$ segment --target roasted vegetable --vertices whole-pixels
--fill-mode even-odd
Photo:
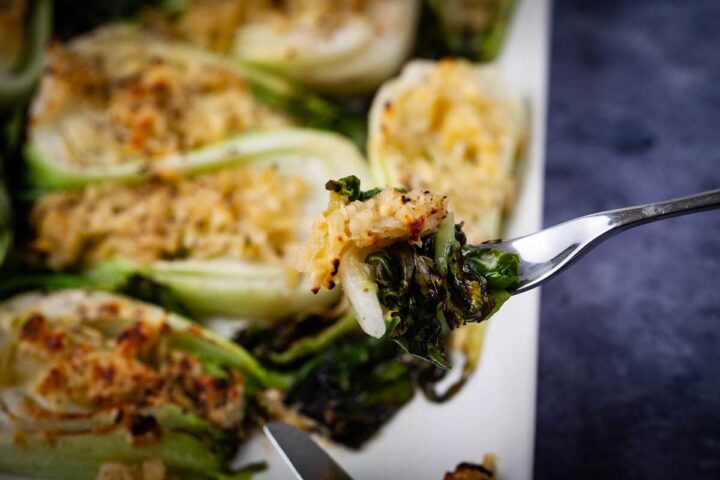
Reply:
[[[407,351],[421,357],[429,359],[441,367],[449,367],[446,352],[447,335],[452,330],[468,323],[476,323],[487,319],[506,301],[517,286],[519,261],[517,256],[495,249],[465,245],[460,225],[453,225],[451,214],[441,226],[438,233],[425,236],[421,245],[397,244],[370,254],[365,259],[365,263],[370,265],[377,285],[380,303],[396,324],[390,336]],[[444,231],[452,231],[454,227],[455,238],[443,241]]]
[[[526,132],[525,112],[521,100],[510,91],[494,67],[478,67],[465,61],[444,59],[438,62],[414,61],[407,65],[400,76],[382,86],[375,98],[370,115],[368,151],[374,175],[388,186],[399,185],[407,189],[417,188],[443,192],[448,196],[449,208],[463,224],[463,229],[470,243],[476,244],[501,237],[502,218],[511,205],[515,190],[514,167],[516,159],[521,156]],[[467,380],[479,361],[485,327],[481,322],[453,331],[451,343],[465,354],[464,372],[461,383]],[[459,384],[450,389],[448,393],[456,392]],[[437,394],[437,398],[444,398],[446,394]]]
[[[50,37],[52,14],[52,0],[38,0],[34,1],[20,0],[10,0],[0,3],[0,112],[8,107],[22,103],[26,100],[42,71],[44,64],[44,49]]]
[[[27,156],[32,186],[39,189],[74,188],[98,181],[138,181],[144,178],[176,172],[198,171],[225,162],[243,161],[249,157],[296,150],[327,153],[327,143],[334,151],[338,142],[314,142],[315,137],[281,135],[268,137],[254,133],[297,123],[329,127],[335,112],[328,104],[297,89],[285,81],[265,72],[242,66],[191,46],[169,42],[130,26],[113,26],[102,28],[49,51],[49,66],[34,100],[28,131]],[[340,148],[338,156],[344,156],[347,150]]]
[[[103,463],[114,462],[135,464],[151,459],[160,459],[170,473],[186,478],[229,478],[228,462],[242,433],[246,407],[245,396],[260,388],[286,388],[290,379],[264,369],[243,349],[184,319],[157,307],[105,293],[67,290],[47,295],[32,293],[16,297],[0,305],[0,468],[3,472],[59,479],[92,478]]]
[[[361,326],[368,334],[378,337],[385,333],[387,321],[390,326],[390,336],[408,352],[431,361],[442,367],[449,367],[445,350],[449,331],[467,323],[476,323],[488,318],[507,300],[518,285],[519,257],[490,247],[467,245],[461,224],[455,225],[453,215],[447,212],[445,199],[426,191],[413,190],[409,192],[387,189],[369,194],[360,192],[357,179],[346,178],[328,183],[326,188],[332,191],[330,206],[314,224],[312,237],[302,247],[297,265],[300,270],[310,274],[315,289],[322,287],[332,289],[338,276]]]
[[[413,398],[412,366],[395,344],[386,339],[366,338],[361,341],[329,349],[309,363],[288,392],[287,403],[321,424],[333,440],[353,448],[359,448],[368,440],[404,405]]]
[[[217,51],[224,52],[244,62],[271,70],[322,91],[334,94],[365,92],[375,87],[395,72],[409,53],[414,39],[419,7],[419,0],[256,0],[248,3],[235,0],[187,0],[178,7],[177,2],[170,2],[165,15],[151,14],[147,20],[151,27]]]
[[[169,288],[191,311],[200,316],[216,314],[253,318],[274,319],[333,304],[339,296],[333,292],[316,298],[302,279],[289,268],[287,258],[294,245],[308,235],[311,219],[322,210],[325,202],[321,186],[328,173],[358,171],[366,168],[354,146],[339,136],[315,131],[287,129],[246,135],[240,139],[211,147],[193,156],[173,158],[176,165],[203,172],[191,177],[168,178],[136,185],[101,184],[88,186],[78,191],[56,192],[45,195],[36,202],[31,217],[34,234],[32,248],[44,265],[59,271],[80,271],[76,284],[106,289],[122,288],[130,276],[139,274]],[[56,280],[50,277],[48,287]]]
[[[515,2],[515,0],[428,0],[431,7],[434,11],[443,32],[443,37],[447,48],[451,54],[465,57],[471,60],[483,62],[492,61],[499,53],[502,47]]]
[[[294,317],[286,318],[274,325],[254,324],[238,332],[233,339],[260,360],[276,368],[295,368],[327,349],[331,348],[333,344],[358,331],[357,321],[351,312],[344,312],[338,317],[337,312],[329,311],[320,314],[298,315]]]
[[[442,192],[447,195],[450,209],[464,225],[464,230],[472,244],[498,238],[503,214],[512,203],[514,188],[513,172],[516,159],[521,152],[526,129],[524,111],[521,100],[511,92],[498,73],[491,67],[479,67],[462,60],[444,60],[439,62],[415,61],[408,64],[398,78],[386,83],[375,97],[371,111],[368,151],[374,175],[388,186],[397,186]]]

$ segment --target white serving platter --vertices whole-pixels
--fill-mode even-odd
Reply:
[[[511,298],[489,323],[480,367],[458,396],[443,404],[431,404],[418,393],[412,402],[404,408],[360,451],[352,451],[316,438],[335,459],[357,480],[441,480],[444,473],[463,461],[480,462],[485,452],[498,455],[499,478],[503,480],[530,479],[532,475],[534,438],[538,327],[539,321],[539,293],[537,289]],[[531,233],[541,228],[545,137],[545,114],[547,98],[548,44],[550,0],[519,0],[504,49],[498,62],[501,71],[514,88],[528,101],[531,136],[526,157],[521,166],[520,184],[516,206],[508,221],[505,236],[509,238]],[[267,462],[269,469],[253,477],[259,480],[294,480],[294,476],[263,434],[258,432],[243,447],[235,463],[239,465],[261,461]],[[0,480],[16,480],[20,477],[0,474]]]
[[[444,404],[431,404],[419,394],[386,425],[381,432],[360,451],[351,451],[318,439],[330,454],[357,480],[440,480],[446,472],[462,461],[480,462],[485,453],[492,452],[498,456],[499,478],[505,480],[531,479],[533,466],[539,303],[539,293],[537,289],[512,298],[489,322],[481,366],[458,396]],[[531,233],[541,228],[545,139],[545,116],[547,99],[548,45],[550,0],[519,0],[510,28],[509,35],[498,63],[506,79],[528,102],[531,136],[526,158],[521,166],[519,195],[505,232],[507,238]],[[257,476],[259,480],[291,480],[295,478],[265,437],[258,432],[243,449],[238,460],[239,464],[265,460],[270,468]]]

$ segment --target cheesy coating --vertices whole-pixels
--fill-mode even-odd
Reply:
[[[248,84],[241,75],[210,57],[178,51],[178,46],[162,42],[156,37],[131,28],[108,27],[63,46],[56,46],[50,50],[47,67],[32,109],[31,128],[40,129],[44,126],[61,131],[63,149],[70,161],[78,165],[113,165],[141,158],[150,161],[171,153],[184,152],[216,142],[245,131],[285,125],[289,123],[285,115],[272,110],[255,100]]]
[[[115,421],[125,426],[132,436],[150,438],[160,434],[155,420],[139,414],[138,409],[172,404],[196,414],[222,428],[239,428],[244,416],[244,376],[233,370],[223,380],[210,376],[197,358],[185,352],[170,349],[167,342],[174,332],[169,323],[153,318],[145,318],[143,310],[109,296],[108,300],[90,308],[77,303],[69,317],[57,316],[31,306],[20,312],[0,312],[0,339],[4,339],[0,372],[2,376],[0,402],[13,417],[28,417],[37,420],[68,417],[77,419],[101,413],[123,412]],[[14,400],[20,394],[22,402]],[[133,321],[127,322],[128,314]]]
[[[472,244],[498,237],[501,213],[511,205],[515,188],[512,172],[514,160],[519,151],[523,133],[522,109],[516,98],[510,95],[496,72],[459,60],[445,60],[437,63],[425,62],[412,62],[399,78],[388,83],[377,97],[373,115],[369,148],[371,157],[389,173],[390,180],[406,188],[417,188],[443,192],[448,196],[450,210],[456,213],[456,219],[465,222],[464,230]]]
[[[426,234],[436,231],[440,223],[447,215],[447,202],[445,198],[428,191],[415,190],[405,193],[392,189],[385,189],[373,197],[364,201],[359,200],[348,202],[347,198],[335,192],[331,193],[330,203],[323,215],[314,222],[311,237],[302,244],[297,253],[296,267],[301,271],[309,274],[314,289],[325,288],[332,289],[337,282],[336,278],[342,256],[352,248],[360,248],[383,247],[399,241],[417,242]]]
[[[146,264],[158,260],[183,259],[234,259],[279,262],[297,239],[298,220],[303,203],[310,188],[300,177],[281,174],[273,167],[238,166],[187,178],[154,181],[135,186],[106,184],[92,185],[80,191],[56,192],[42,197],[33,207],[31,219],[36,235],[32,248],[43,256],[46,263],[53,268],[89,266],[108,259],[124,259],[140,264]]]

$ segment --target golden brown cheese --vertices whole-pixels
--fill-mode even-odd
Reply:
[[[377,98],[384,103],[374,106],[369,154],[390,173],[391,180],[406,188],[429,189],[447,194],[451,211],[455,212],[457,220],[465,222],[465,231],[471,244],[496,238],[499,234],[500,216],[511,205],[514,194],[513,164],[520,146],[523,127],[522,110],[516,98],[509,94],[497,73],[462,60],[444,60],[436,63],[418,61],[408,65],[402,75],[385,86]]]
[[[14,355],[16,365],[7,367],[5,388],[10,388],[28,381],[15,370],[34,363],[38,369],[25,387],[30,398],[42,399],[42,404],[28,403],[24,408],[33,410],[35,417],[70,411],[124,411],[125,415],[119,417],[127,426],[131,434],[140,438],[154,435],[158,427],[153,418],[131,413],[135,407],[149,407],[171,403],[196,414],[223,428],[236,428],[241,424],[244,413],[244,379],[240,373],[233,371],[225,378],[217,378],[207,374],[198,359],[186,353],[169,349],[166,342],[173,331],[168,324],[143,321],[142,317],[113,337],[92,327],[90,323],[79,322],[71,325],[61,326],[49,321],[40,313],[31,311],[20,319],[17,342]],[[113,302],[107,302],[108,315],[112,317]]]
[[[152,182],[137,186],[95,185],[80,191],[52,193],[41,198],[34,206],[31,217],[36,233],[33,249],[44,255],[48,265],[55,268],[92,265],[105,260],[119,258],[142,264],[164,259],[204,259],[223,258],[249,260],[280,261],[296,238],[298,216],[310,187],[299,177],[281,174],[273,167],[238,166],[189,178]]]
[[[69,158],[80,165],[116,164],[140,158],[151,160],[166,155],[202,147],[248,130],[279,126],[289,124],[285,115],[271,110],[256,100],[244,78],[224,65],[199,57],[195,58],[169,53],[171,45],[162,43],[154,36],[131,30],[110,29],[97,31],[99,46],[93,45],[93,34],[63,46],[57,45],[49,51],[47,68],[34,103],[31,119],[32,124],[38,126],[48,123],[61,130]]]
[[[369,200],[348,202],[347,198],[337,193],[332,192],[329,207],[314,223],[311,236],[300,248],[297,254],[296,267],[302,272],[309,273],[314,290],[323,287],[332,289],[335,284],[341,257],[351,248],[383,247],[399,241],[418,242],[422,236],[437,230],[440,223],[447,215],[447,205],[446,198],[425,190],[415,190],[405,193],[392,189],[385,189]]]

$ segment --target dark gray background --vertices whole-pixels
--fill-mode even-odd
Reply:
[[[612,239],[544,288],[542,296],[535,473],[537,479],[720,478],[720,210],[643,226]],[[553,18],[545,222],[548,226],[583,214],[720,188],[720,1],[556,0]]]

